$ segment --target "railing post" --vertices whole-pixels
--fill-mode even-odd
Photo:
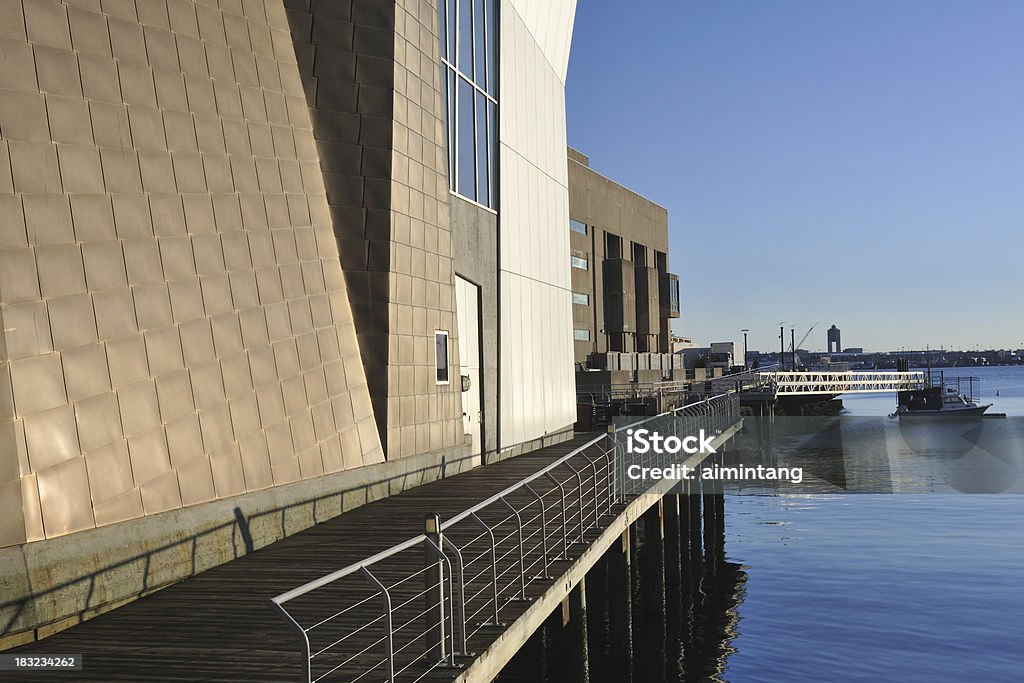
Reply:
[[[447,640],[445,624],[446,619],[445,612],[446,595],[444,585],[446,579],[444,565],[447,560],[441,549],[443,538],[439,516],[435,513],[427,513],[424,522],[424,532],[426,539],[424,550],[425,571],[424,576],[424,635],[426,642],[426,653],[429,658],[433,653],[434,661],[454,665],[454,659],[447,654]],[[447,581],[451,581],[449,571]]]
[[[611,481],[614,488],[614,499],[616,503],[622,503],[626,498],[626,486],[625,473],[621,469],[626,466],[626,460],[623,452],[618,449],[618,433],[615,429],[615,426],[609,422],[608,425],[608,432],[606,438],[612,443],[608,452],[608,461],[611,473]],[[611,511],[610,504],[607,511]]]
[[[394,649],[392,615],[392,604],[390,595],[387,589],[369,570],[364,567],[360,567],[360,571],[363,576],[379,590],[384,599],[385,607],[385,618],[384,627],[386,631],[385,641],[386,647],[387,683],[394,683]]]
[[[614,437],[608,438],[612,443],[610,448],[605,447],[604,452],[607,461],[606,470],[607,480],[606,484],[607,504],[607,514],[611,515],[614,502],[616,502],[617,498],[616,472],[614,454],[615,454]]]
[[[542,559],[543,567],[541,575],[535,578],[551,579],[552,577],[548,575],[549,560],[547,542],[546,519],[546,507],[542,496],[535,491],[528,483],[523,485],[531,494],[535,496],[540,506],[541,532],[541,537]]]
[[[592,460],[589,456],[583,453],[583,457],[590,463],[593,471],[593,487],[594,509],[594,525],[595,529],[600,528],[599,524],[600,518],[600,513],[598,493],[598,472],[596,462],[596,460]]]
[[[310,645],[308,635],[305,630],[299,624],[285,609],[282,605],[276,602],[276,600],[271,601],[272,606],[282,614],[292,628],[301,636],[304,658],[303,660],[305,676],[304,680],[308,683],[312,683],[311,670]]]
[[[453,647],[453,652],[459,656],[467,657],[472,655],[468,651],[466,639],[467,635],[465,609],[465,589],[464,566],[461,552],[456,545],[450,542],[442,534],[440,547],[443,553],[446,545],[450,550],[455,562],[450,561],[451,573],[453,577],[452,591]],[[458,601],[455,595],[455,586],[458,586]]]
[[[493,612],[493,620],[491,623],[481,622],[481,626],[505,626],[499,620],[498,612],[499,610],[497,581],[496,554],[496,546],[494,534],[490,527],[481,520],[475,513],[471,513],[470,517],[488,534],[490,541],[491,569],[491,581]]]
[[[517,524],[518,558],[520,581],[520,588],[519,595],[517,599],[527,601],[526,591],[526,587],[523,526],[521,516],[518,510],[513,506],[503,496],[498,499],[515,515]]]
[[[567,504],[564,486],[550,472],[546,472],[545,476],[558,487],[561,495],[562,538],[563,550],[562,557],[557,559],[567,560],[571,559],[568,553],[567,528]]]
[[[580,472],[568,462],[564,463],[577,478],[579,486],[579,494],[578,498],[579,504],[580,532],[579,543],[584,543],[584,529],[585,525],[584,516],[583,480]]]

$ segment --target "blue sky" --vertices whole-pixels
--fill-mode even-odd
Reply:
[[[825,329],[835,322],[843,331],[843,345],[882,350],[902,347],[1016,347],[1024,345],[1024,44],[1024,1],[832,0],[689,0],[625,3],[608,0],[579,0],[567,84],[568,142],[590,155],[593,168],[669,208],[671,268],[682,278],[683,314],[676,330],[703,342],[743,338],[739,329],[750,327],[750,349],[776,350],[779,321],[796,326],[798,337],[815,322],[819,324],[804,347],[825,348]]]

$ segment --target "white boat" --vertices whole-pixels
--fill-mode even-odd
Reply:
[[[954,387],[933,386],[917,390],[899,392],[897,410],[888,416],[893,419],[907,420],[924,419],[979,419],[992,404],[978,404]]]

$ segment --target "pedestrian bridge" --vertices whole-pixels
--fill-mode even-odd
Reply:
[[[926,385],[925,372],[865,371],[776,371],[759,373],[762,381],[773,390],[775,396],[834,395],[850,393],[883,393],[919,389]]]

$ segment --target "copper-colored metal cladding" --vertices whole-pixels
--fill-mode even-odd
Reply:
[[[284,6],[279,2],[209,4],[186,2],[106,3],[93,9],[42,0],[4,2],[0,37],[0,274],[0,474],[5,514],[0,515],[0,547],[40,540],[383,461],[367,389],[311,122]]]

